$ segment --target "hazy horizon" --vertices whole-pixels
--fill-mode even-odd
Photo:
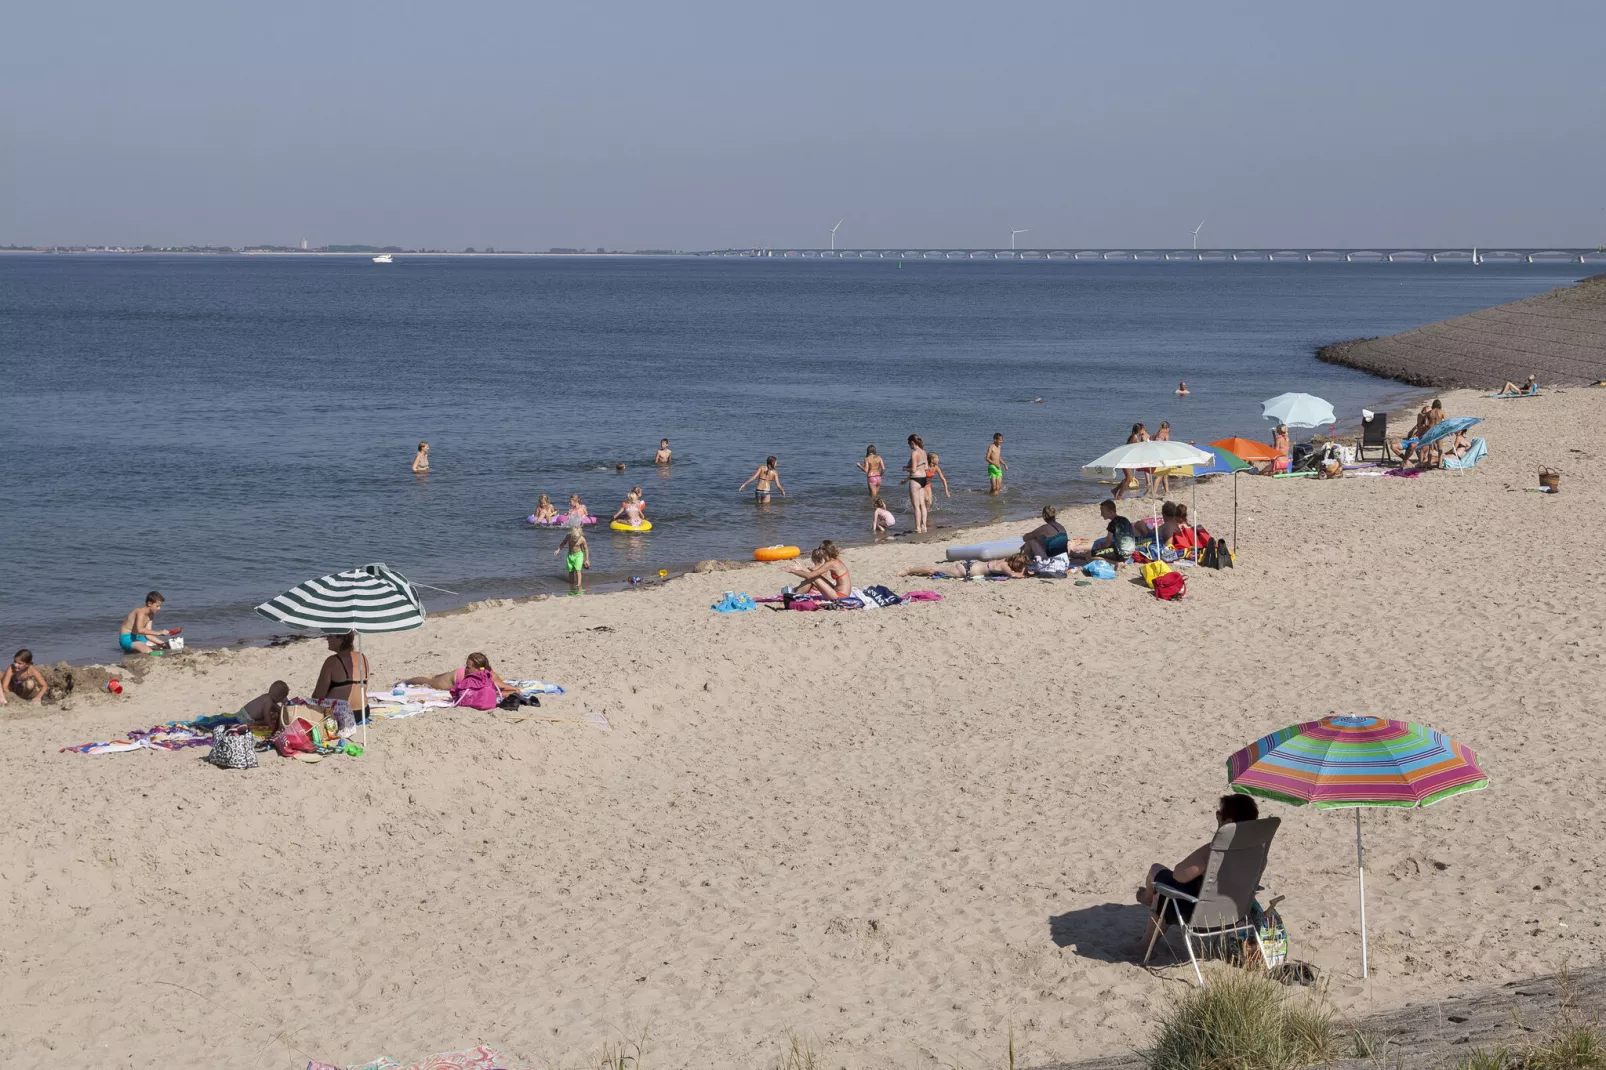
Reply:
[[[411,4],[290,2],[267,11],[158,0],[140,8],[89,0],[11,9],[2,20],[12,47],[0,84],[13,105],[0,119],[0,244],[227,245],[371,244],[410,247],[676,249],[823,245],[840,217],[839,247],[1007,247],[1014,227],[1024,246],[1186,248],[1201,218],[1200,247],[1594,247],[1606,240],[1605,87],[1595,78],[1606,9],[1582,3],[1360,3],[1316,10],[1268,4],[1158,4],[1128,9],[1030,2],[984,12],[952,3],[879,7],[828,3],[778,13],[735,4],[526,7],[497,1],[454,10]]]

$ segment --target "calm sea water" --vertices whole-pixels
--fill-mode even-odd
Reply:
[[[358,258],[0,257],[0,438],[5,462],[0,480],[0,647],[30,646],[41,660],[113,658],[118,621],[153,586],[169,597],[163,621],[205,644],[267,635],[253,605],[311,576],[379,559],[454,596],[425,592],[436,610],[469,599],[564,589],[556,533],[522,524],[543,490],[561,505],[574,490],[606,518],[632,484],[644,486],[655,531],[638,537],[592,527],[593,584],[682,567],[705,557],[748,557],[754,545],[868,539],[870,517],[856,463],[874,442],[897,470],[910,431],[942,455],[954,498],[938,498],[933,521],[948,526],[1033,513],[1044,503],[1094,497],[1078,466],[1123,440],[1131,422],[1170,420],[1179,439],[1267,435],[1258,402],[1288,389],[1321,394],[1346,418],[1402,395],[1400,386],[1315,361],[1314,347],[1335,340],[1386,333],[1539,292],[1579,276],[1565,265],[934,263],[402,257],[389,267]],[[763,508],[735,490],[767,453],[777,454],[789,497]],[[993,431],[1005,433],[1009,490],[998,500],[987,497],[983,453]],[[420,478],[408,470],[417,441],[430,440],[435,472]],[[676,462],[663,472],[649,463],[660,437],[671,438]],[[908,501],[893,481],[886,496],[902,522]],[[1182,377],[1195,394],[1172,395]]]

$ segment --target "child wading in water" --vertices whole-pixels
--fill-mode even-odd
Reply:
[[[878,496],[874,498],[873,528],[872,526],[873,535],[889,531],[896,522],[895,516],[891,513],[882,497]]]
[[[577,593],[583,589],[583,570],[590,567],[588,544],[579,525],[573,525],[559,547],[554,551],[554,555],[565,554],[565,561],[572,592]]]
[[[855,466],[865,473],[867,481],[867,492],[870,497],[876,498],[879,493],[885,470],[885,462],[877,452],[874,444],[867,446],[864,460]]]

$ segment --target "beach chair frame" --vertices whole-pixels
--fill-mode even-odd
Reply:
[[[1168,920],[1177,923],[1200,988],[1206,984],[1199,960],[1207,941],[1233,935],[1252,934],[1263,964],[1269,961],[1251,912],[1280,819],[1275,817],[1222,825],[1214,836],[1204,879],[1197,897],[1162,882],[1155,882],[1156,913],[1161,920],[1150,939],[1143,961],[1146,966]],[[1175,907],[1178,900],[1194,904],[1191,920],[1184,921]],[[1194,950],[1194,940],[1199,941],[1199,954]]]
[[[1363,419],[1361,436],[1356,445],[1356,461],[1366,461],[1368,451],[1375,450],[1380,452],[1381,459],[1385,461],[1393,460],[1393,452],[1387,438],[1387,412],[1377,412],[1369,419]]]

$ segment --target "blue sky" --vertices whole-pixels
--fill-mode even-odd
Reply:
[[[1227,3],[555,3],[55,2],[0,12],[6,59],[0,70],[0,242],[393,243],[414,246],[677,248],[820,244],[842,216],[841,245],[1004,246],[1014,226],[1028,245],[1183,246],[1202,217],[1205,246],[1594,245],[1606,240],[1606,4],[1561,2]]]

